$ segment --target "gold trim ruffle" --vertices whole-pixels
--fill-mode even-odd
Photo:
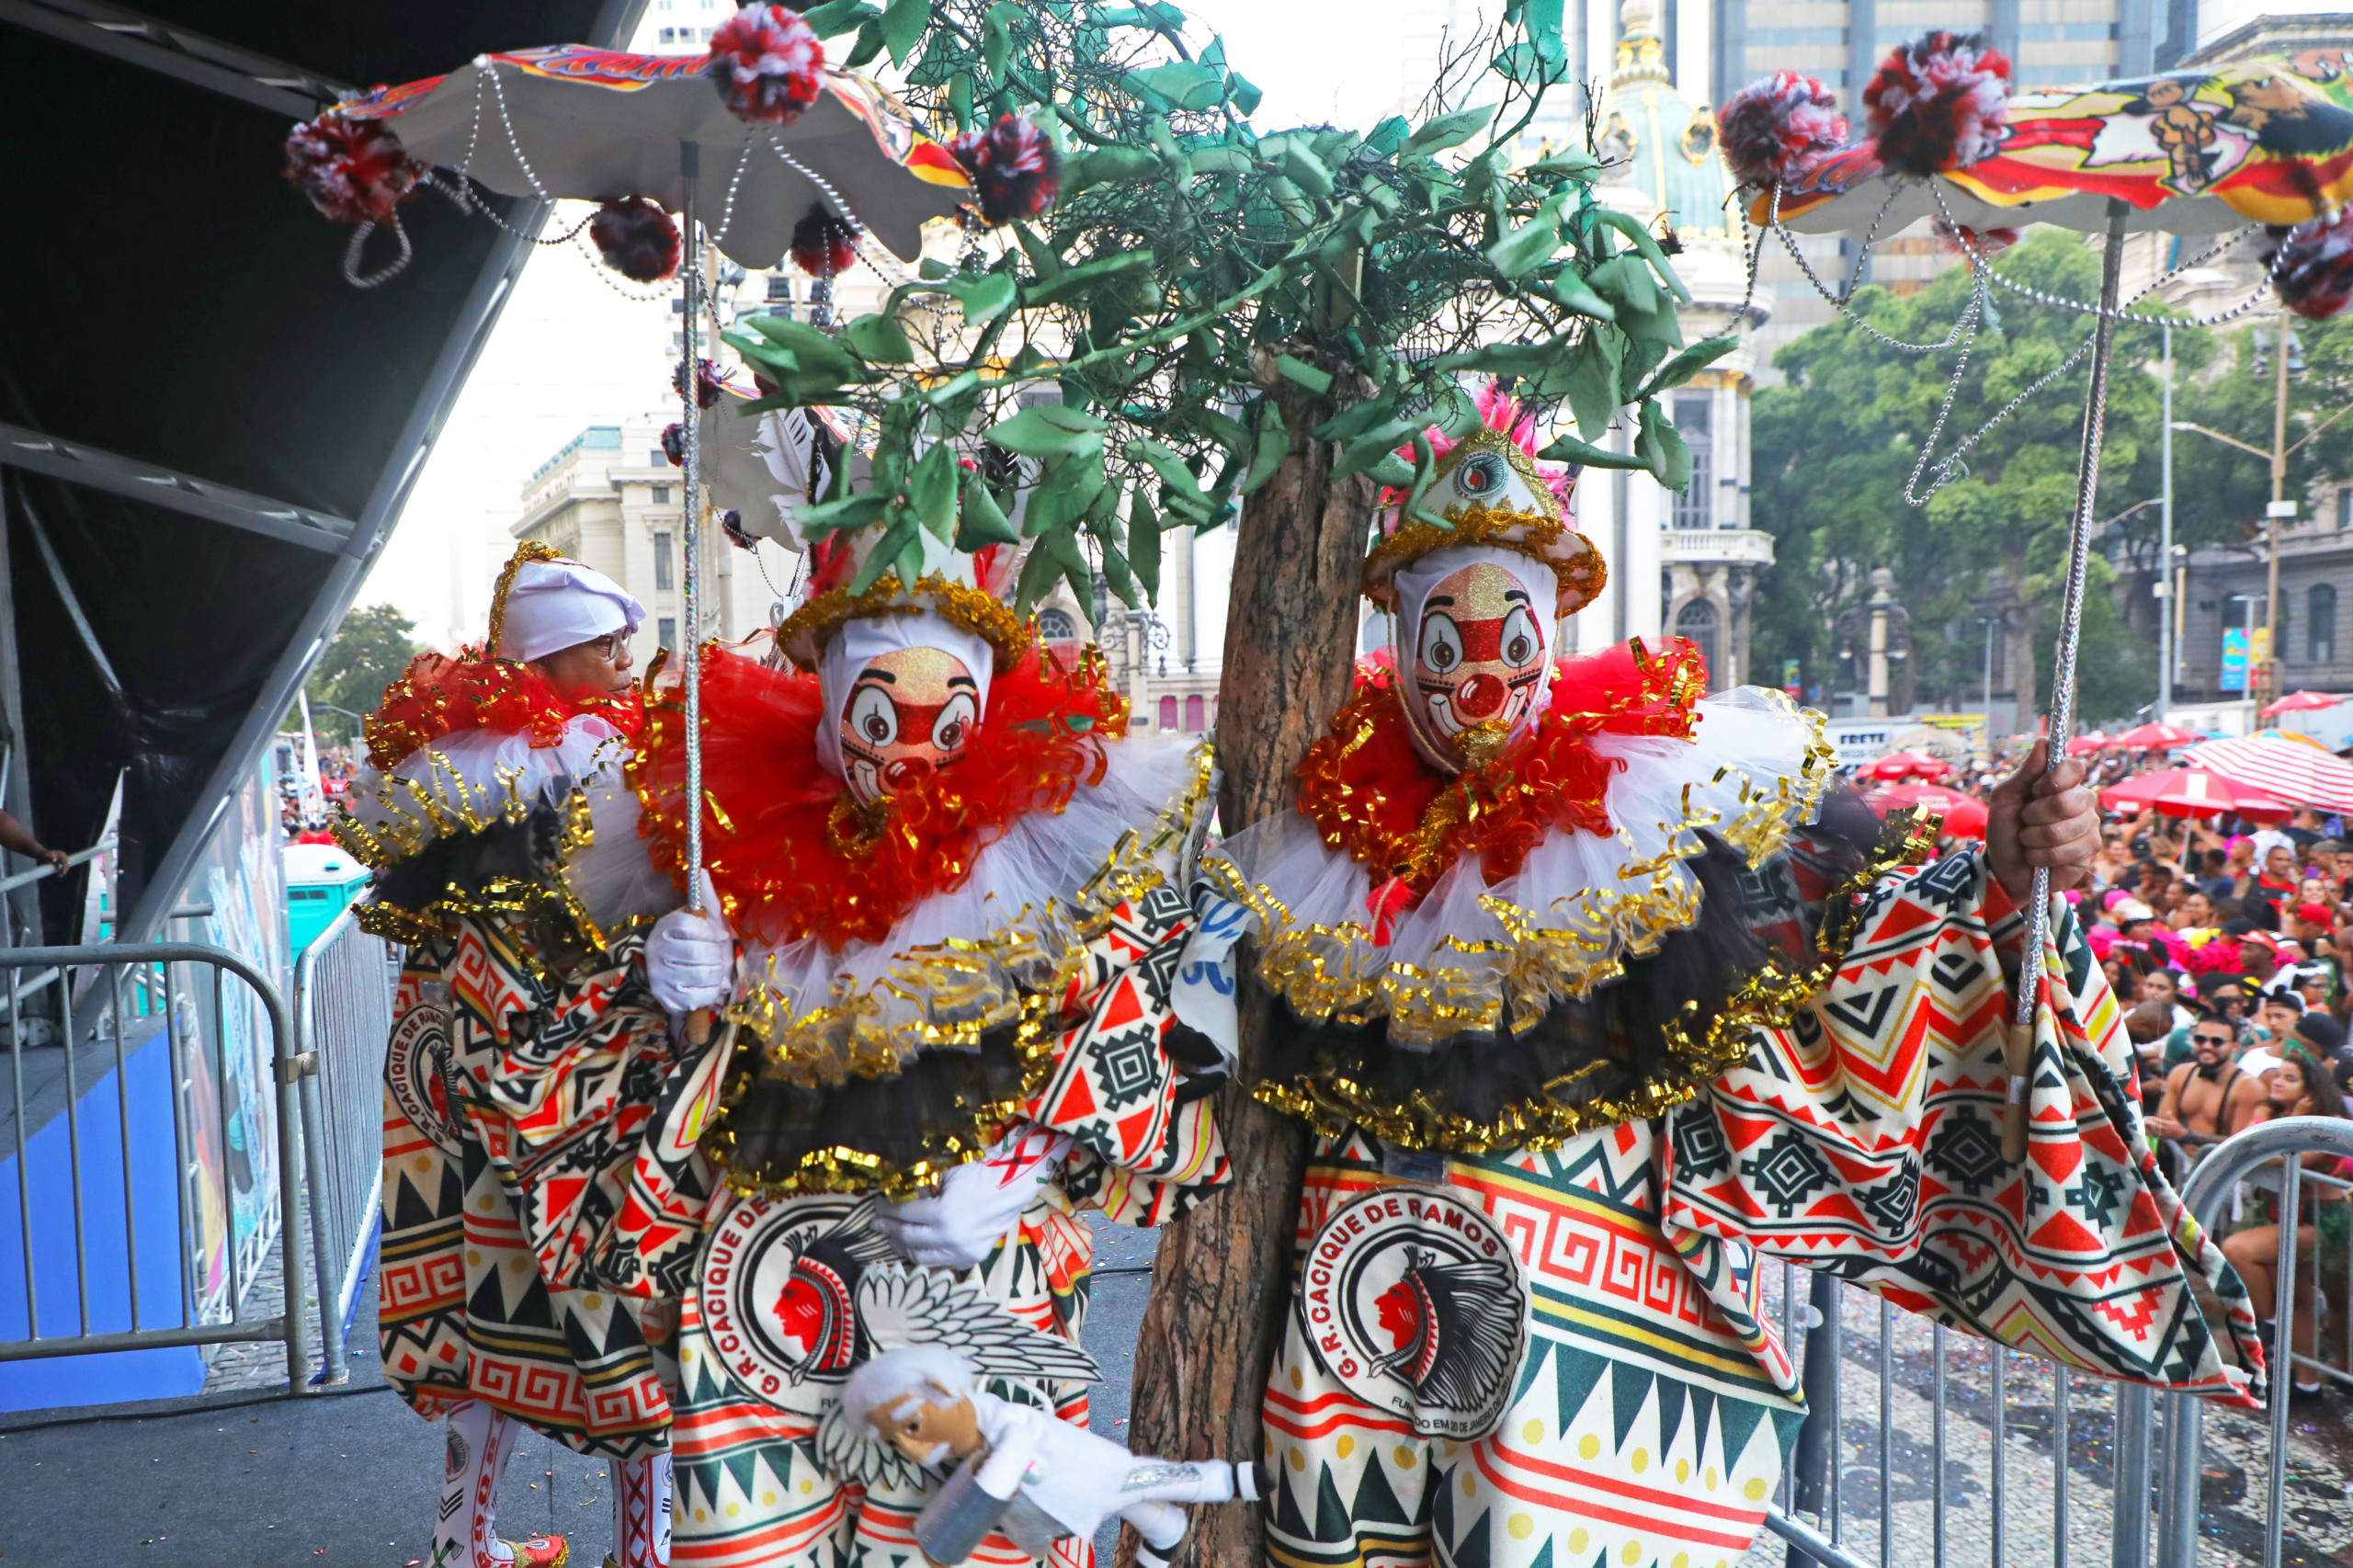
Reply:
[[[1483,1123],[1452,1113],[1425,1094],[1403,1103],[1387,1102],[1336,1072],[1252,1085],[1253,1097],[1332,1137],[1354,1126],[1403,1149],[1482,1154],[1514,1149],[1550,1150],[1587,1131],[1655,1117],[1695,1097],[1701,1087],[1747,1059],[1752,1030],[1790,1026],[1802,1006],[1832,978],[1860,919],[1854,899],[1881,878],[1934,855],[1937,818],[1917,807],[1891,815],[1861,866],[1831,896],[1816,944],[1816,962],[1794,968],[1777,958],[1748,974],[1721,1013],[1707,1021],[1698,1018],[1696,1001],[1685,1004],[1685,1017],[1666,1026],[1665,1062],[1631,1095],[1567,1103],[1549,1098],[1518,1101]],[[1548,1091],[1572,1089],[1577,1078],[1608,1063],[1597,1062],[1544,1085]]]
[[[788,654],[803,637],[821,651],[827,635],[847,620],[899,611],[915,612],[926,608],[906,600],[928,597],[931,608],[948,621],[989,642],[1002,667],[1017,663],[1030,647],[1029,627],[1001,601],[983,591],[936,573],[922,576],[913,586],[903,586],[895,572],[884,573],[863,593],[854,594],[847,587],[830,589],[805,602],[777,628],[773,641]],[[794,659],[812,670],[815,664]]]
[[[1155,862],[1174,849],[1176,860],[1203,820],[1214,774],[1214,750],[1203,743],[1192,751],[1189,775],[1146,828],[1122,834],[1100,867],[1068,897],[983,935],[915,949],[895,960],[887,978],[861,995],[844,976],[827,1003],[796,1014],[765,983],[727,1011],[741,1028],[733,1081],[704,1142],[705,1152],[736,1190],[771,1195],[882,1189],[896,1199],[926,1187],[943,1171],[984,1154],[1001,1127],[1043,1087],[1055,1062],[1051,1026],[1067,991],[1086,972],[1090,945],[1109,926],[1112,910],[1161,886],[1169,877]],[[935,1158],[902,1169],[846,1146],[811,1153],[785,1176],[743,1176],[729,1165],[726,1116],[757,1078],[781,1079],[810,1088],[894,1074],[925,1050],[975,1050],[984,1033],[1014,1024],[1025,1080],[1020,1097],[984,1105]],[[923,1009],[915,1016],[886,1023],[878,992]]]
[[[1539,914],[1490,895],[1479,902],[1506,929],[1504,941],[1447,940],[1440,949],[1450,961],[1427,968],[1390,960],[1360,921],[1330,926],[1300,922],[1270,888],[1245,881],[1229,860],[1209,858],[1202,872],[1216,891],[1257,916],[1259,975],[1302,1018],[1355,1028],[1386,1017],[1392,1041],[1406,1047],[1433,1046],[1462,1034],[1494,1034],[1502,1027],[1506,999],[1523,1028],[1533,1026],[1554,1001],[1583,996],[1623,973],[1624,960],[1654,954],[1666,936],[1694,924],[1701,896],[1694,881],[1676,875],[1682,862],[1707,852],[1699,830],[1709,829],[1755,868],[1785,844],[1794,828],[1812,819],[1833,778],[1836,756],[1824,737],[1824,720],[1798,710],[1784,695],[1768,693],[1790,721],[1807,724],[1810,733],[1798,771],[1760,787],[1743,777],[1734,815],[1692,806],[1693,785],[1684,786],[1681,821],[1660,825],[1670,840],[1665,852],[1619,868],[1617,888],[1588,888],[1569,906]],[[1733,777],[1722,768],[1711,783]]]
[[[438,898],[419,908],[392,904],[379,892],[354,915],[357,925],[372,935],[404,944],[418,944],[440,935],[449,918],[560,915],[597,951],[608,950],[613,937],[648,923],[634,917],[608,929],[599,925],[569,881],[577,853],[595,844],[587,786],[577,783],[556,807],[561,821],[548,881],[494,876],[473,893],[445,885]],[[483,833],[496,825],[518,825],[529,817],[535,802],[522,798],[520,768],[497,767],[488,787],[496,803],[485,813],[474,802],[475,788],[439,750],[426,746],[414,755],[426,757],[428,779],[446,780],[449,790],[438,793],[424,780],[396,775],[385,777],[375,796],[388,819],[371,828],[351,812],[347,802],[338,802],[331,830],[340,846],[373,872],[385,872],[417,856],[436,841]]]

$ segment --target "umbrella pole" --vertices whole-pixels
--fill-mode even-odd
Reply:
[[[685,727],[687,856],[687,908],[700,914],[703,813],[701,694],[699,649],[700,608],[699,379],[697,368],[702,256],[701,240],[696,224],[699,144],[682,141],[679,153],[685,192],[682,211],[684,304],[679,379],[683,408],[684,477],[682,610],[683,700]],[[690,1014],[685,1028],[690,1041],[699,1045],[709,1038],[712,1020],[709,1008]]]
[[[2102,278],[2084,424],[2077,493],[2071,526],[2068,568],[2053,670],[2047,756],[2047,768],[2054,773],[2065,760],[2074,725],[2077,660],[2116,324],[2128,207],[2120,199],[2109,199]],[[2013,1023],[2006,1054],[2009,1095],[2004,1133],[2005,1153],[2014,1163],[2025,1156],[2029,1117],[2028,1090],[2052,903],[2050,870],[2039,867],[2034,872]]]

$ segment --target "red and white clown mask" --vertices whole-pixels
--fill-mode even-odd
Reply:
[[[1557,580],[1550,567],[1518,552],[1487,545],[1438,549],[1396,570],[1392,642],[1402,698],[1416,747],[1428,761],[1451,772],[1483,763],[1533,725],[1548,707]]]
[[[973,742],[985,710],[993,655],[987,641],[926,611],[887,614],[847,622],[824,648],[819,666],[821,689],[830,722],[819,727],[818,744],[823,760],[843,777],[859,805],[876,806],[961,759]]]

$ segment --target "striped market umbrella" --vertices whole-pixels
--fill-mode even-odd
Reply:
[[[2287,801],[2339,811],[2353,811],[2353,767],[2307,738],[2273,732],[2250,736],[2211,741],[2191,749],[2185,759],[2194,766],[2207,768]]]

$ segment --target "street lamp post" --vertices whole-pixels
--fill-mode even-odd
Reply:
[[[1993,748],[1992,719],[1993,711],[1992,678],[1994,633],[1998,617],[1982,616],[1974,619],[1984,628],[1982,693],[1985,727],[1984,741],[1987,756],[1991,756]]]
[[[2266,516],[2268,542],[2266,642],[2261,703],[2279,698],[2281,650],[2278,634],[2279,536],[2283,518],[2293,516],[2294,506],[2284,498],[2288,448],[2286,442],[2290,332],[2288,312],[2279,312],[2274,347],[2275,385],[2275,423],[2271,459],[2271,494]]]
[[[2172,699],[2174,659],[2173,631],[2175,612],[2173,587],[2173,491],[2172,448],[2174,369],[2170,324],[2162,327],[2163,395],[2163,418],[2161,424],[2161,542],[2158,595],[2160,601],[2160,666],[2155,721],[2165,723]]]

